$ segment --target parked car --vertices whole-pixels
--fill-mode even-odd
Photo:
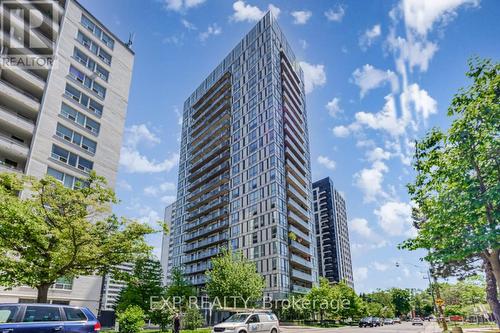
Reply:
[[[386,318],[385,320],[384,318],[383,324],[386,325],[392,325],[394,324],[394,320],[390,318]]]
[[[100,323],[91,311],[87,308],[62,305],[40,304],[0,304],[0,332],[5,333],[50,333],[54,332],[69,333],[84,333],[99,332],[101,328]]]
[[[373,318],[371,317],[363,317],[359,322],[359,327],[373,327]]]
[[[412,321],[412,325],[415,326],[415,325],[419,325],[423,326],[424,324],[422,319],[420,318],[414,318]]]
[[[383,326],[383,320],[381,318],[377,317],[373,317],[372,322],[373,320],[373,327],[382,326]]]
[[[393,320],[394,324],[398,323],[396,324],[401,324],[401,319],[399,318],[394,318]]]
[[[214,326],[212,332],[223,332],[246,333],[254,332],[263,333],[279,333],[280,331],[278,318],[272,312],[264,312],[262,313],[238,313],[233,315],[220,324]]]

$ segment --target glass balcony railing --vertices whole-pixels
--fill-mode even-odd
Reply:
[[[214,141],[214,138],[216,138],[219,136],[215,134],[219,132],[220,132],[227,127],[228,129],[230,125],[230,120],[225,120],[216,127],[210,131],[205,133],[203,136],[204,140],[199,140],[198,142],[194,143],[188,148],[188,152],[190,153],[194,153],[199,150],[199,148],[206,146]]]
[[[210,124],[210,120],[212,120],[219,116],[221,111],[225,111],[224,109],[229,107],[230,106],[228,101],[225,101],[221,104],[203,119],[198,119],[195,124],[192,125],[191,128],[190,132],[192,140],[196,140],[196,138],[200,136],[205,130],[201,130],[204,128],[208,128],[207,124]],[[218,117],[221,118],[223,117]]]
[[[301,206],[291,197],[289,197],[287,201],[288,206],[292,211],[293,209],[294,213],[298,215],[305,220],[308,220],[309,218],[309,213],[306,209]]]
[[[198,261],[201,260],[214,256],[220,253],[222,249],[218,248],[212,248],[207,250],[193,254],[186,255],[185,263]]]
[[[310,256],[311,253],[309,247],[306,246],[297,242],[297,241],[290,240],[290,247],[293,249],[295,249],[301,252],[302,254]]]
[[[292,290],[293,292],[306,294],[310,292],[310,288],[309,288],[302,286],[294,284],[292,286]]]
[[[291,223],[293,223],[297,224],[301,228],[305,230],[310,230],[310,224],[307,222],[305,222],[309,220],[308,219],[304,219],[301,217],[300,217],[292,211],[290,210],[288,210],[288,216]]]
[[[207,163],[201,168],[192,173],[188,173],[188,178],[189,180],[193,180],[201,176],[202,176],[203,173],[217,165],[227,160],[229,160],[230,155],[230,151],[225,151],[227,152],[224,152]]]
[[[313,281],[311,274],[306,273],[295,269],[292,269],[292,277],[312,283]]]
[[[211,210],[222,205],[227,205],[229,202],[229,196],[227,195],[223,195],[225,196],[220,197],[217,199],[212,201],[208,204],[201,207],[189,213],[187,217],[188,220],[194,219],[204,214],[209,212]]]
[[[204,203],[215,196],[218,196],[229,190],[229,184],[225,184],[201,196],[195,200],[190,202],[187,206],[188,211]]]
[[[222,241],[227,241],[228,239],[228,233],[227,232],[201,240],[194,243],[190,243],[186,245],[185,251],[188,252],[202,248],[209,245],[215,244]]]
[[[220,143],[214,147],[211,145],[208,146],[199,151],[195,156],[191,156],[190,161],[189,159],[190,171],[194,172],[200,167],[205,164],[206,160],[214,154],[218,153],[222,150],[229,150],[229,140],[225,140]]]
[[[310,269],[312,269],[312,263],[309,261],[297,255],[293,254],[290,257],[291,261],[297,263],[302,266],[306,267]]]
[[[225,170],[229,169],[229,161],[226,161],[211,170],[201,177],[190,183],[188,189],[190,190],[204,183],[204,182],[209,180]]]
[[[199,195],[211,189],[212,187],[217,186],[222,183],[228,182],[230,178],[228,173],[227,173],[211,180],[207,183],[191,191],[187,198],[189,200],[191,200],[195,198]]]
[[[310,236],[301,230],[296,227],[292,225],[289,225],[289,231],[296,235],[298,237],[308,242],[309,244],[311,241]]]

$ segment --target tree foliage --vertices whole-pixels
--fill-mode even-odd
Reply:
[[[119,333],[137,333],[142,332],[145,324],[145,316],[143,310],[139,306],[133,305],[117,313],[117,319],[119,326]]]
[[[165,290],[162,284],[163,275],[160,262],[156,259],[145,258],[137,261],[131,274],[127,279],[127,285],[121,290],[117,301],[116,308],[117,311],[123,311],[132,305],[135,305],[140,307],[148,317],[151,311],[151,297],[158,298],[165,295]]]
[[[79,275],[104,274],[111,272],[114,266],[126,262],[132,262],[150,252],[150,248],[144,240],[144,236],[153,232],[152,228],[137,222],[111,215],[111,206],[118,202],[115,193],[107,187],[105,179],[92,173],[88,179],[79,183],[79,188],[71,189],[65,187],[53,177],[47,176],[40,180],[30,177],[16,175],[12,173],[2,173],[0,177],[0,268],[0,286],[11,287],[25,285],[38,289],[38,302],[47,302],[48,289],[60,277],[72,278]]]
[[[185,329],[191,330],[195,330],[203,326],[203,317],[200,311],[197,307],[193,306],[189,306],[191,307],[188,307],[184,315],[183,321],[184,323],[183,325]]]
[[[244,257],[241,252],[233,253],[228,250],[224,250],[221,255],[211,260],[213,268],[206,273],[207,278],[206,291],[208,296],[213,299],[217,298],[222,302],[227,298],[228,302],[232,302],[233,297],[237,297],[236,303],[238,307],[249,306],[253,306],[257,300],[261,300],[263,296],[264,282],[262,276],[257,273],[255,264]]]
[[[172,270],[171,277],[171,282],[168,286],[166,292],[166,296],[172,298],[179,297],[181,304],[185,305],[189,302],[189,298],[197,295],[196,289],[184,276],[181,270],[177,267]]]

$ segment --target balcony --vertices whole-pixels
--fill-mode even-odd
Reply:
[[[289,147],[285,147],[285,154],[289,162],[290,161],[300,172],[300,174],[305,175],[309,174],[308,173],[306,166],[307,165],[302,164],[299,160],[295,154]]]
[[[10,172],[23,173],[24,171],[24,169],[20,167],[16,167],[8,164],[1,160],[0,161],[0,172]]]
[[[188,190],[190,191],[196,187],[201,186],[204,182],[208,181],[224,172],[225,171],[229,170],[230,165],[229,161],[224,162],[218,166],[212,169],[201,177],[198,178],[194,181],[189,184]]]
[[[189,200],[193,200],[197,198],[200,195],[204,194],[204,193],[209,191],[222,184],[228,183],[230,178],[228,173],[221,175],[207,183],[197,188],[188,195],[187,199]]]
[[[221,154],[207,163],[201,168],[200,168],[194,172],[190,173],[188,173],[188,181],[192,181],[202,176],[203,173],[228,160],[229,160],[230,156],[229,150]]]
[[[20,114],[5,107],[0,106],[0,123],[2,123],[2,127],[10,132],[19,132],[25,134],[23,135],[32,136],[35,127],[34,122],[30,119],[25,117]]]
[[[45,87],[45,83],[44,79],[43,79],[32,72],[26,69],[19,67],[8,66],[4,66],[2,69],[4,78],[5,76],[11,82],[16,82],[16,85],[26,91],[31,92],[31,95],[42,95]]]
[[[200,240],[194,243],[190,243],[186,245],[185,252],[188,253],[199,250],[211,245],[215,245],[219,243],[224,242],[228,240],[228,235],[226,231],[225,233],[219,234],[203,240]]]
[[[288,210],[288,217],[289,223],[291,223],[295,224],[298,228],[302,228],[305,232],[310,232],[310,228],[309,219],[304,219],[300,217],[292,211],[290,210]]]
[[[221,248],[212,248],[201,252],[193,254],[187,255],[186,254],[186,258],[184,264],[198,261],[212,257],[217,255],[221,252]]]
[[[301,257],[297,255],[293,254],[291,254],[290,259],[292,266],[300,266],[300,268],[311,270],[312,268],[312,262]]]
[[[230,74],[231,73],[227,72],[214,84],[211,87],[192,107],[198,112],[204,108],[204,107],[212,102],[214,98],[216,98],[222,93],[230,88]]]
[[[305,232],[292,225],[289,225],[289,232],[291,232],[301,239],[309,244],[310,244],[311,240],[310,235]]]
[[[17,158],[27,159],[29,151],[29,147],[27,143],[22,143],[12,138],[8,135],[4,133],[0,133],[0,151],[7,155],[11,156],[15,156]]]
[[[308,247],[297,242],[292,240],[290,240],[290,249],[292,252],[294,251],[308,257],[310,257],[311,253],[309,247]]]
[[[190,267],[185,270],[184,269],[184,274],[195,274],[199,273],[204,272],[207,270],[208,270],[212,269],[212,265],[211,262],[207,262],[200,265],[198,265],[194,267]]]
[[[292,292],[304,294],[306,294],[310,292],[310,288],[309,288],[295,284],[292,284]]]
[[[307,189],[303,183],[306,180],[299,181],[297,177],[293,174],[292,173],[287,171],[286,174],[287,182],[288,186],[293,186],[293,187],[298,193],[304,197],[308,197],[308,193]]]
[[[229,112],[222,116],[220,116],[223,112],[229,110],[230,104],[228,100],[223,100],[223,102],[218,106],[213,111],[202,118],[199,118],[195,123],[191,125],[191,137],[194,139],[201,134],[200,130],[218,118],[222,118],[227,115],[229,115]]]
[[[40,100],[26,92],[5,81],[0,79],[0,99],[6,98],[7,100],[11,101],[11,104],[15,105],[16,109],[18,107],[23,110],[25,110],[34,114],[38,113],[40,106]]]
[[[192,241],[193,241],[202,237],[206,237],[208,235],[218,232],[227,228],[229,224],[227,219],[218,222],[207,227],[196,230],[197,231],[187,233],[185,241],[187,242]]]
[[[228,193],[229,189],[229,184],[225,184],[220,187],[216,188],[213,190],[201,196],[195,200],[191,201],[187,206],[187,211],[190,211],[208,202],[215,197],[223,195]]]
[[[291,119],[293,118],[288,114],[291,113],[285,109],[287,108],[284,108],[284,116],[285,134],[290,134],[288,135],[292,136],[298,140],[302,143],[305,143],[305,139],[303,138],[304,134],[302,129],[300,127],[296,122],[297,121]]]
[[[292,278],[311,283],[313,282],[313,278],[312,278],[311,274],[306,273],[295,269],[292,269]]]
[[[222,208],[207,215],[199,218],[189,223],[187,223],[185,232],[188,232],[192,230],[196,229],[203,225],[208,224],[220,219],[224,218],[228,216],[228,210],[223,208]]]
[[[288,208],[304,220],[307,221],[309,220],[309,213],[307,209],[301,206],[294,200],[293,200],[290,196],[287,201]]]
[[[194,154],[201,148],[210,146],[216,140],[225,135],[229,136],[229,132],[228,130],[230,126],[230,120],[225,120],[216,127],[208,132],[204,132],[204,135],[202,136],[203,140],[195,140],[198,142],[190,142],[191,146],[187,149],[189,153]]]
[[[289,198],[291,198],[298,203],[303,207],[306,207],[308,210],[309,208],[309,203],[308,199],[298,192],[293,186],[287,185],[287,194]]]
[[[189,222],[189,220],[193,220],[206,214],[212,210],[216,208],[220,208],[223,206],[228,205],[229,201],[229,197],[230,196],[226,195],[224,196],[217,198],[219,199],[214,200],[208,204],[201,207],[195,210],[188,214],[187,218]]]
[[[197,153],[196,160],[191,158],[189,161],[189,171],[192,172],[196,171],[198,168],[202,167],[205,163],[213,158],[218,154],[219,154],[225,150],[229,151],[229,140],[225,140],[214,147],[210,146],[203,149]]]
[[[306,155],[306,151],[301,148],[297,145],[296,145],[294,141],[290,136],[286,135],[285,136],[285,145],[293,150],[297,157],[303,165],[307,163]]]

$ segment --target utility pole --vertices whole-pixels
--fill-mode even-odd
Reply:
[[[445,316],[444,315],[444,311],[442,302],[438,303],[440,304],[435,304],[437,305],[439,317],[438,322],[439,323],[440,319],[442,322],[442,327],[443,331],[448,331],[448,328]],[[432,274],[433,281],[436,286],[436,295],[437,299],[441,300],[441,296],[439,287],[436,277],[433,275]]]

